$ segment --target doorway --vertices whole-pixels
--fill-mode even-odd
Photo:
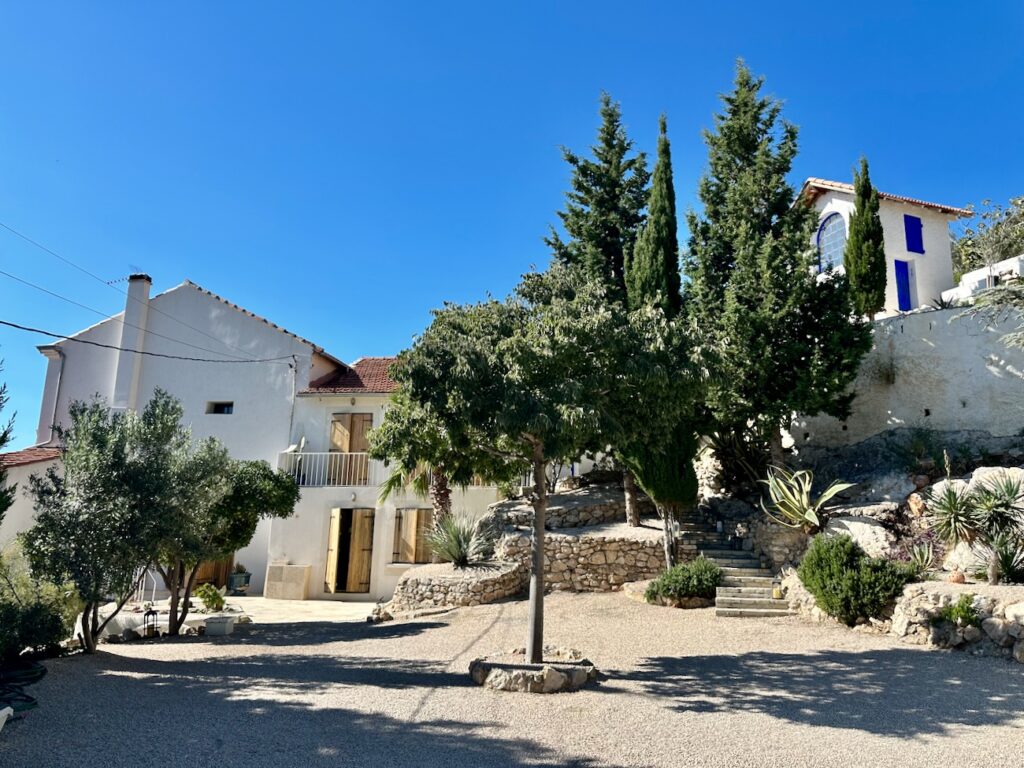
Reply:
[[[375,509],[349,509],[333,508],[331,512],[328,536],[327,559],[324,586],[325,593],[369,593],[370,583]]]
[[[898,306],[899,311],[909,311],[913,308],[911,286],[911,269],[910,262],[896,259],[894,263],[895,265],[895,272]]]
[[[373,418],[371,413],[345,413],[333,415],[330,434],[329,485],[364,486],[368,484],[369,460],[367,453],[369,446],[369,433],[373,425]]]

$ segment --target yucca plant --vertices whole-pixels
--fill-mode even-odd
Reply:
[[[934,567],[936,558],[934,546],[930,541],[922,541],[912,545],[909,551],[909,563],[914,572],[920,576]]]
[[[983,578],[987,578],[993,561],[997,566],[1000,579],[1016,583],[1024,582],[1024,543],[1018,538],[1005,534],[999,534],[984,546],[984,555],[980,560],[977,567],[977,575]]]
[[[813,473],[808,470],[789,471],[782,467],[772,466],[768,468],[768,479],[760,481],[767,486],[773,512],[768,510],[762,499],[761,506],[766,515],[774,521],[787,527],[804,529],[807,533],[813,533],[823,528],[826,521],[823,513],[825,505],[838,494],[852,487],[851,483],[833,482],[816,499],[812,497]]]
[[[926,498],[932,527],[940,538],[954,546],[960,543],[973,543],[979,527],[978,515],[965,488],[959,487],[947,479],[940,492],[929,491]]]
[[[471,564],[486,561],[492,557],[497,536],[488,518],[472,515],[464,511],[453,512],[436,521],[435,526],[426,534],[426,540],[433,553],[443,562],[451,562],[454,568],[464,568]]]

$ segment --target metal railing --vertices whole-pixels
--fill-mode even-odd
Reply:
[[[279,467],[293,477],[300,487],[343,486],[360,487],[380,485],[382,476],[381,463],[370,459],[368,453],[314,452],[284,452],[279,455]]]

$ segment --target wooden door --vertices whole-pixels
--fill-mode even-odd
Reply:
[[[366,593],[370,591],[370,580],[373,540],[374,516],[376,512],[372,509],[353,509],[352,514],[352,522],[346,584],[346,592]]]
[[[433,523],[433,511],[429,509],[401,509],[399,513],[397,529],[396,563],[430,563],[432,553],[426,537]]]
[[[324,591],[334,594],[337,590],[338,553],[341,525],[341,516],[342,510],[334,507],[331,512],[328,537],[327,558],[324,581]]]

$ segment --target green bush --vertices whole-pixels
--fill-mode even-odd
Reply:
[[[60,652],[60,643],[70,635],[70,629],[61,613],[59,606],[40,600],[34,600],[23,605],[5,601],[0,602],[0,663],[13,660],[24,654],[31,656],[44,656],[55,655]]]
[[[204,583],[194,590],[194,595],[201,600],[207,610],[213,612],[219,612],[224,608],[225,602],[224,595],[213,585],[209,583]]]
[[[851,627],[861,618],[879,617],[900,593],[906,584],[914,576],[913,567],[887,560],[868,557],[857,543],[848,536],[827,537],[819,536],[814,539],[798,570],[799,579],[814,597],[819,608]]]
[[[981,626],[981,619],[974,605],[974,594],[964,594],[954,603],[944,606],[932,620],[933,625],[945,621],[953,623],[959,626]]]
[[[660,598],[676,598],[697,597],[710,599],[715,597],[716,590],[722,580],[722,571],[718,566],[703,557],[699,557],[692,561],[678,565],[664,572],[650,583],[645,593],[645,599],[649,602],[655,602]]]

